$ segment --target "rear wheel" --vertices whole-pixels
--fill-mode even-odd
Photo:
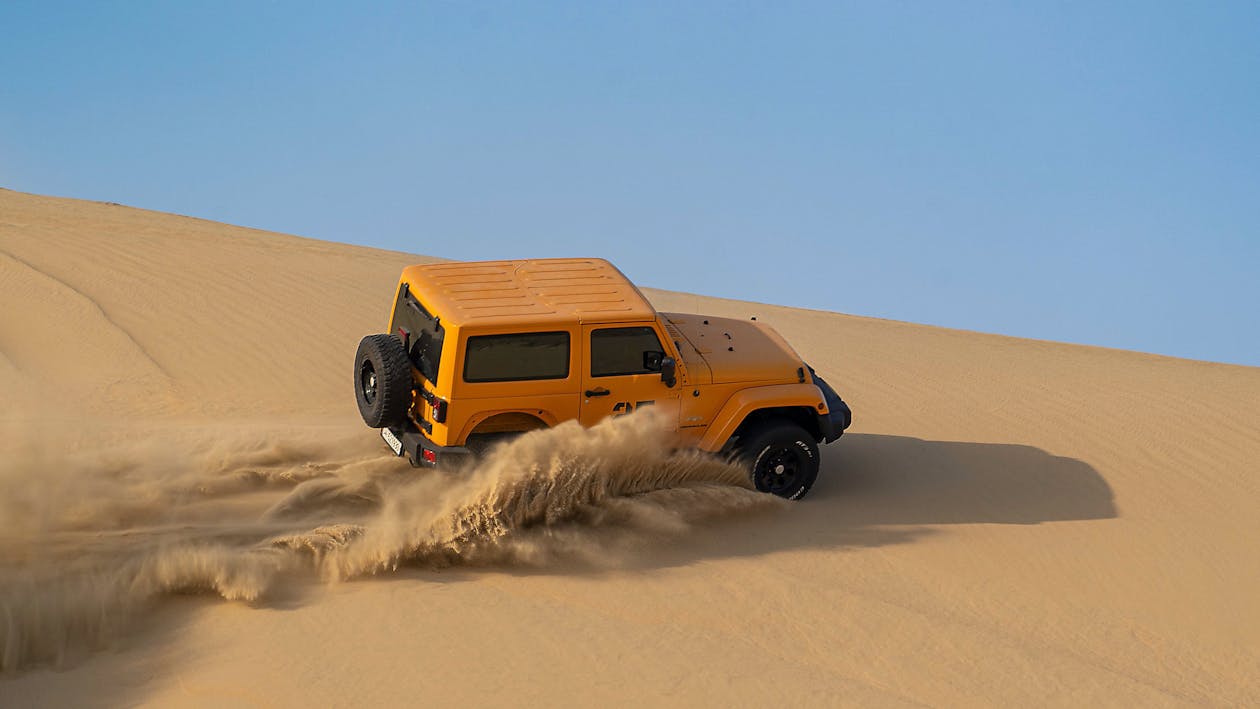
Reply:
[[[494,433],[475,433],[468,436],[465,446],[473,455],[479,458],[484,458],[491,450],[520,436],[524,432],[498,432]]]
[[[367,425],[374,428],[400,426],[406,422],[413,387],[412,368],[401,340],[393,335],[380,334],[364,337],[360,343],[356,354],[354,374],[357,404],[362,417]]]
[[[807,493],[817,477],[819,466],[819,450],[816,442],[810,434],[798,425],[786,422],[776,422],[766,424],[741,437],[738,457],[747,467],[751,481],[757,490],[793,500],[799,499]]]

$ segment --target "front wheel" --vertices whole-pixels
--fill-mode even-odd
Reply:
[[[780,422],[770,424],[752,431],[740,442],[738,458],[747,466],[751,482],[758,491],[767,492],[792,500],[799,499],[807,493],[816,479],[819,468],[819,451],[816,441],[807,431],[794,423]]]

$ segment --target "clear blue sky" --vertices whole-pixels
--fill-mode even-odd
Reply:
[[[1260,2],[826,3],[359,3],[13,2],[0,3],[0,187],[109,201],[321,238],[463,259],[566,255],[605,255],[643,285],[1002,333],[1260,365]]]

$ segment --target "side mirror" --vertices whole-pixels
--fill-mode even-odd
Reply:
[[[664,358],[664,353],[660,351],[643,351],[643,369],[649,372],[660,372],[662,369],[662,362]]]
[[[660,361],[660,369],[662,381],[666,386],[671,388],[675,386],[676,382],[676,362],[673,358],[665,357]]]

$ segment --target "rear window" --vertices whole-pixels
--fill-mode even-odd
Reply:
[[[464,380],[469,383],[557,379],[568,377],[570,356],[570,338],[568,332],[542,332],[535,333],[478,336],[468,337],[464,366]]]
[[[662,352],[661,344],[653,328],[649,327],[600,328],[591,332],[591,376],[595,377],[652,373],[652,370],[645,368],[644,353],[649,351]]]
[[[402,337],[407,348],[409,358],[414,366],[424,378],[436,385],[444,337],[444,329],[437,318],[430,314],[416,298],[410,293],[408,284],[401,285],[392,320],[395,330],[394,334]]]

